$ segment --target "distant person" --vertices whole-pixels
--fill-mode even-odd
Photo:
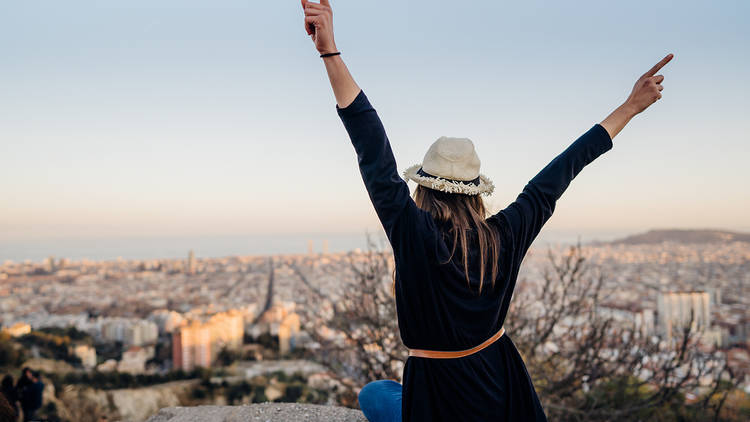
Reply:
[[[302,0],[305,26],[323,60],[337,103],[337,110],[356,150],[361,174],[370,197],[392,247],[395,261],[395,292],[399,327],[402,341],[410,350],[403,374],[403,385],[391,380],[374,381],[364,387],[359,394],[360,407],[369,421],[545,421],[546,417],[521,357],[503,327],[521,263],[529,247],[553,212],[556,203],[573,179],[583,168],[612,147],[612,140],[633,117],[661,98],[663,76],[655,74],[672,58],[671,53],[639,78],[627,100],[599,124],[595,124],[552,161],[527,184],[515,201],[499,213],[488,216],[481,195],[489,195],[495,187],[487,177],[479,173],[480,161],[470,140],[441,137],[430,147],[421,164],[407,169],[404,176],[418,184],[412,200],[407,184],[399,175],[390,144],[378,115],[347,69],[335,45],[331,8],[328,0],[321,0],[320,4]]]
[[[15,388],[17,400],[21,403],[21,408],[23,411],[23,395],[27,388],[31,386],[32,382],[32,370],[28,367],[24,367],[21,372],[20,376],[16,383],[16,387]]]
[[[21,372],[21,374],[16,384],[16,390],[20,395],[20,391],[26,387],[27,385],[31,384],[32,374],[31,375],[32,370],[28,367],[24,367]]]
[[[0,422],[10,421],[15,422],[18,420],[19,413],[18,400],[18,394],[13,382],[13,377],[9,374],[4,376],[0,385]]]
[[[27,381],[23,383],[22,388],[18,390],[19,398],[23,414],[24,422],[36,420],[36,412],[42,407],[44,384],[41,380],[41,376],[39,372],[26,368],[23,373],[22,377],[26,377]]]

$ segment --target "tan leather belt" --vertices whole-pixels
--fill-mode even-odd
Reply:
[[[418,357],[438,359],[460,358],[479,352],[492,344],[504,335],[505,330],[501,327],[499,331],[481,344],[473,348],[460,351],[437,351],[418,349],[409,349],[409,356]]]

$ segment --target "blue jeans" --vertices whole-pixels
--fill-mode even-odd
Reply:
[[[369,422],[401,422],[402,418],[401,412],[402,396],[402,385],[397,382],[390,380],[377,380],[369,383],[363,387],[359,394],[358,398],[360,407]]]

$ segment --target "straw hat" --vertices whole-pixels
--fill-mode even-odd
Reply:
[[[480,161],[471,140],[464,138],[441,137],[430,146],[421,164],[410,167],[403,173],[405,178],[425,187],[449,193],[456,193],[470,195],[491,194],[494,189],[494,184],[485,176],[479,173]]]

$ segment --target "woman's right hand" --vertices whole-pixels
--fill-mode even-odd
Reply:
[[[328,0],[320,0],[320,3],[316,3],[306,0],[301,0],[302,6],[305,14],[304,23],[307,34],[311,36],[316,48],[320,54],[324,54],[338,52],[334,40],[333,28],[332,11]]]

